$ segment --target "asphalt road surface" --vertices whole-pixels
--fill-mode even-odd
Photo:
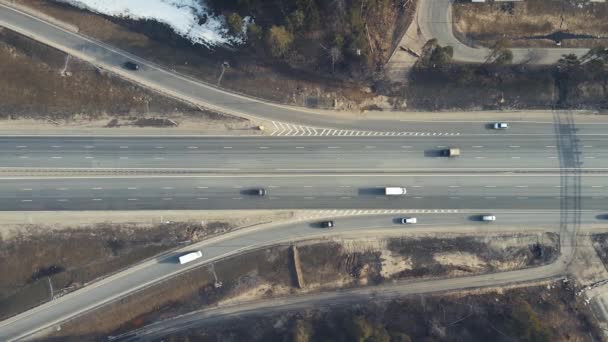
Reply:
[[[482,210],[503,209],[551,209],[560,208],[561,200],[573,195],[566,192],[569,185],[562,182],[563,178],[558,174],[537,174],[531,175],[511,174],[489,175],[480,174],[460,175],[441,174],[375,175],[342,175],[309,175],[229,176],[219,175],[180,177],[97,177],[28,179],[0,179],[0,210],[9,211],[32,210],[102,210],[253,209],[478,209]],[[582,176],[578,187],[582,210],[606,210],[608,175],[604,174]],[[408,188],[405,196],[386,196],[383,189],[388,186],[400,186]],[[265,189],[268,193],[264,196],[256,195],[257,189]]]
[[[353,216],[334,219],[336,227],[331,229],[322,229],[317,222],[301,222],[271,227],[250,228],[225,234],[187,247],[179,251],[161,256],[128,269],[58,299],[6,320],[0,323],[0,341],[10,341],[27,337],[41,330],[110,302],[144,287],[170,277],[189,268],[209,263],[217,259],[280,243],[344,233],[366,232],[372,234],[376,231],[407,230],[409,226],[396,224],[397,215]],[[548,266],[513,272],[498,273],[480,277],[460,278],[436,281],[434,286],[454,287],[483,286],[508,282],[544,278],[558,275],[565,268],[565,263],[570,256],[571,243],[567,241],[566,245],[562,245],[562,255],[559,261]],[[544,210],[540,211],[494,211],[498,221],[488,224],[498,229],[515,226],[556,228],[561,220],[559,211]],[[472,226],[487,227],[487,223],[471,219],[479,213],[470,211],[453,213],[418,213],[419,224],[414,227],[428,227],[428,231],[432,232],[434,228],[453,227],[453,231]],[[203,258],[186,265],[180,265],[177,260],[178,255],[195,250],[202,250]],[[581,213],[580,221],[582,225],[597,223],[600,212],[589,211]],[[366,291],[376,291],[372,288]]]
[[[450,171],[531,170],[559,170],[563,154],[577,154],[583,170],[608,170],[608,136],[588,132],[599,128],[595,124],[579,130],[576,135],[576,145],[561,146],[552,133],[533,135],[526,134],[522,135],[499,132],[495,134],[436,137],[307,137],[264,138],[260,137],[224,138],[163,138],[145,137],[140,138],[16,137],[0,138],[0,170],[45,168],[50,169],[90,168],[103,169],[135,169],[139,168],[156,169],[193,170],[198,172],[249,173],[380,172],[384,173],[432,170]],[[459,147],[462,155],[453,159],[441,156],[441,151],[451,147]]]

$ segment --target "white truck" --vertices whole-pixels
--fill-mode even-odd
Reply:
[[[197,252],[193,252],[185,254],[179,257],[179,260],[180,264],[185,264],[200,258],[202,257],[202,252],[200,251],[195,251]]]
[[[407,192],[405,187],[386,187],[385,190],[385,195],[390,196],[394,196],[405,195]]]

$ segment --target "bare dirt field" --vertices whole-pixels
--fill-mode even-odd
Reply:
[[[5,29],[0,29],[0,87],[0,119],[12,126],[23,126],[34,127],[33,123],[22,119],[28,119],[52,126],[68,125],[75,126],[94,122],[98,128],[151,127],[169,129],[179,127],[182,122],[197,123],[199,128],[204,121],[209,127],[230,124],[236,127],[245,125],[247,121],[202,110],[135,85],[54,49]]]
[[[314,341],[481,341],[601,341],[601,333],[594,325],[588,308],[577,301],[573,289],[566,283],[559,282],[508,289],[500,289],[404,297],[387,302],[368,301],[349,306],[319,307],[305,311],[233,317],[211,324],[202,324],[199,328],[172,334],[164,337],[164,341],[297,341],[301,342]]]
[[[155,321],[218,304],[240,302],[295,293],[302,293],[327,289],[377,284],[388,280],[468,275],[501,270],[517,269],[545,263],[554,260],[558,237],[552,233],[538,234],[518,234],[490,235],[486,237],[451,236],[439,239],[431,237],[341,240],[303,242],[297,245],[301,271],[305,286],[298,288],[296,269],[290,246],[280,246],[261,250],[217,262],[212,265],[196,268],[169,281],[161,283],[63,325],[61,331],[52,335],[69,340],[77,340],[84,337],[95,338],[115,334],[137,328]]]
[[[180,246],[241,227],[288,218],[292,215],[287,212],[269,213],[271,212],[227,215],[186,213],[182,215],[172,213],[160,214],[162,223],[156,216],[152,217],[130,213],[128,217],[123,218],[107,216],[106,223],[91,223],[84,215],[70,215],[63,217],[71,223],[53,223],[53,218],[47,218],[46,223],[20,224],[5,225],[0,231],[0,273],[11,276],[0,277],[0,319],[10,316],[56,297],[77,289],[94,280],[118,271],[140,261]],[[92,222],[104,222],[98,217]]]
[[[560,41],[563,47],[590,47],[604,45],[608,45],[608,4],[588,1],[560,0],[555,1],[539,0],[527,0],[519,2],[498,2],[472,3],[468,1],[457,1],[453,7],[453,20],[455,30],[463,36],[483,45],[490,46],[499,38],[506,38],[515,46],[550,46],[555,47],[555,42]]]

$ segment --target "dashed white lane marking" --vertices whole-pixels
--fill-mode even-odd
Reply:
[[[308,185],[306,185],[302,187],[306,188],[311,188],[314,186]]]
[[[490,188],[496,188],[496,186],[494,185],[487,185],[483,187]]]
[[[447,146],[442,146],[444,145],[440,146],[436,146],[436,148],[447,148]]]
[[[32,202],[32,200],[21,200],[21,202]]]
[[[162,146],[157,146],[154,148],[159,149],[164,149],[164,147]]]
[[[171,190],[175,188],[172,187],[163,187],[164,190]]]
[[[260,146],[259,149],[268,149],[269,147],[264,146]]]
[[[62,159],[62,157],[60,156],[54,156],[50,158],[54,159]]]
[[[304,149],[304,147],[298,146],[299,147],[294,147],[297,149]]]
[[[524,185],[519,185],[515,187],[519,188],[527,188],[530,186]]]
[[[471,147],[475,148],[482,148],[485,146],[479,145],[476,145]]]
[[[460,197],[449,197],[449,199],[460,199]]]
[[[129,159],[129,157],[123,156],[118,158],[124,160]]]
[[[205,186],[197,186],[198,189],[206,189],[209,187]]]
[[[290,124],[277,121],[272,121],[271,136],[354,136],[457,136],[461,133],[443,132],[403,132],[369,131],[336,129]]]
[[[102,201],[102,199],[98,198],[93,198],[92,201]]]
[[[129,187],[126,189],[131,190],[135,190],[138,188],[134,187]]]
[[[198,147],[196,146],[189,146],[186,148],[191,149],[198,149]]]
[[[57,145],[54,145],[50,147],[54,148],[61,148],[61,146]]]
[[[272,185],[267,186],[270,188],[278,188],[281,186]]]
[[[59,199],[56,201],[61,202],[66,202],[70,200],[66,199]]]
[[[595,159],[595,157],[593,156],[588,156],[584,157],[584,159]]]
[[[240,200],[243,198],[241,197],[235,197],[231,199],[235,200]]]
[[[66,191],[70,189],[66,188],[56,188],[56,190],[61,191]]]
[[[561,188],[563,186],[560,185],[558,185],[553,187],[557,188]]]
[[[130,198],[126,200],[130,201],[137,201],[137,199],[135,198]]]
[[[314,199],[314,197],[309,196],[305,196],[307,197],[304,197],[304,199]]]
[[[92,190],[103,190],[103,188],[99,187],[94,187],[96,188],[92,188]]]
[[[412,146],[401,146],[401,148],[408,149],[408,148],[412,148]]]
[[[20,159],[29,159],[29,157],[27,156],[19,156]]]
[[[341,147],[335,146],[329,146],[326,148],[331,149],[338,149]]]
[[[85,159],[94,159],[94,157],[90,156],[86,156]]]
[[[412,198],[418,199],[422,199],[424,197],[418,196]]]
[[[511,157],[511,159],[521,159],[521,157],[517,156],[513,156],[515,157]]]
[[[512,148],[518,148],[521,146],[517,145],[512,145],[508,147]]]
[[[204,197],[200,197],[196,199],[200,200],[208,200],[208,198]]]
[[[153,159],[158,160],[163,160],[166,158],[162,157],[156,157]]]
[[[18,145],[20,146],[16,146],[16,148],[27,148],[27,146],[23,145]]]
[[[375,148],[375,146],[365,146],[366,149],[371,149]]]
[[[353,197],[349,197],[345,196],[346,197],[341,197],[341,199],[350,199]]]
[[[587,148],[591,148],[594,146],[589,145],[585,145],[582,147]]]
[[[32,189],[30,188],[24,188],[26,189],[22,189],[22,191],[32,191]]]
[[[477,157],[474,158],[478,159],[485,159],[485,157],[477,156]]]
[[[232,149],[232,147],[230,146],[225,146],[222,148],[227,149]]]
[[[599,185],[596,185],[592,186],[592,188],[601,188],[604,186]]]
[[[414,188],[421,188],[424,186],[416,185],[411,186]],[[382,188],[381,186],[380,188]]]
[[[171,198],[162,198],[162,200],[167,201],[174,200]]]
[[[554,148],[557,146],[551,145],[548,145],[544,147],[548,148]]]
[[[517,197],[517,199],[529,199],[529,197]]]
[[[85,145],[84,148],[89,149],[91,149],[95,147],[96,146],[89,145]]]
[[[548,159],[555,159],[558,157],[554,156],[550,156],[552,157],[548,157]]]
[[[458,188],[461,186],[455,185],[451,185],[447,187],[451,188]]]
[[[485,197],[485,199],[496,199],[496,197]]]
[[[120,149],[128,149],[128,146],[119,146]]]

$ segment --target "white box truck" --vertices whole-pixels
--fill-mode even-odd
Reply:
[[[179,257],[179,260],[180,264],[184,264],[195,260],[202,257],[202,252],[200,251],[195,251],[197,252],[193,252],[185,254]]]
[[[385,195],[390,196],[394,196],[405,195],[407,191],[406,192],[406,188],[402,187],[386,187],[385,190]]]

